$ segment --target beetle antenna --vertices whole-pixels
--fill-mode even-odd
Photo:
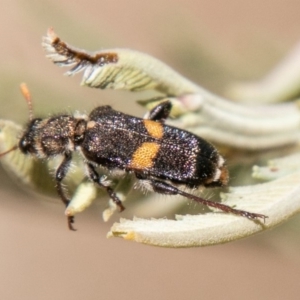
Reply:
[[[30,122],[33,118],[33,109],[31,95],[27,86],[25,83],[21,83],[20,86],[21,92],[27,103],[29,111],[29,120]],[[17,144],[10,149],[4,152],[0,153],[0,158],[9,153],[19,148]]]
[[[33,118],[33,108],[31,96],[30,92],[26,84],[21,82],[20,87],[22,94],[24,97],[27,103],[29,111],[29,120],[30,122]]]
[[[17,149],[18,149],[18,145],[13,146],[11,149],[10,149],[4,152],[0,153],[0,158],[5,155]]]

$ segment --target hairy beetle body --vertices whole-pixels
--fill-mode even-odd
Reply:
[[[180,195],[211,207],[252,219],[266,218],[266,216],[232,208],[223,204],[207,200],[181,190],[176,186],[181,185],[189,188],[225,186],[228,181],[228,173],[224,160],[215,147],[203,139],[187,131],[164,124],[171,111],[171,105],[170,101],[165,101],[150,110],[148,117],[144,119],[128,115],[112,109],[110,106],[101,106],[94,109],[89,116],[76,117],[71,115],[59,115],[44,119],[38,118],[33,118],[30,110],[30,121],[18,145],[19,149],[25,154],[29,154],[41,159],[59,155],[63,156],[62,162],[57,169],[55,175],[57,191],[64,204],[68,206],[70,201],[63,188],[62,183],[69,169],[72,159],[72,154],[75,150],[80,152],[87,170],[87,176],[95,183],[106,191],[110,197],[122,211],[124,207],[121,201],[110,185],[109,181],[104,180],[96,168],[101,166],[113,171],[133,173],[144,185],[148,189],[161,194],[172,195]],[[68,215],[68,227],[73,230],[74,215]],[[31,100],[28,92],[23,86],[25,96],[31,108]],[[2,155],[17,148],[16,146]]]
[[[108,106],[95,108],[90,115],[83,141],[81,145],[81,150],[85,158],[100,165],[104,166],[110,169],[116,168],[134,172],[145,176],[170,181],[176,183],[184,184],[192,188],[202,185],[207,186],[222,186],[227,184],[227,170],[224,165],[224,161],[215,148],[204,140],[186,131],[163,124],[157,121],[142,119],[130,116],[114,110]]]

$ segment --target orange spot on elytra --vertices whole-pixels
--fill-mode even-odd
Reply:
[[[145,142],[134,152],[132,160],[129,165],[130,168],[143,170],[144,169],[151,168],[153,164],[153,162],[158,152],[160,147],[159,144],[155,143]]]
[[[151,136],[151,137],[161,139],[163,136],[163,127],[161,123],[155,121],[149,120],[144,120],[144,125],[146,129]]]

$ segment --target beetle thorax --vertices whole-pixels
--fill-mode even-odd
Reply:
[[[20,141],[19,146],[20,150],[25,154],[29,154],[43,158],[65,153],[75,151],[76,146],[80,144],[84,137],[86,125],[86,120],[79,118],[75,118],[69,115],[62,115],[46,119],[35,119],[30,122],[23,136]]]

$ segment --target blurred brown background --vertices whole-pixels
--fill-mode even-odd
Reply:
[[[141,115],[143,111],[133,101],[144,97],[140,94],[133,94],[126,92],[102,91],[79,87],[80,75],[73,78],[62,77],[63,71],[46,59],[40,45],[42,36],[50,25],[66,41],[73,45],[91,50],[114,47],[126,47],[146,52],[163,60],[186,76],[220,95],[228,83],[241,79],[260,78],[300,40],[300,2],[295,0],[275,1],[218,0],[182,1],[144,1],[132,0],[118,1],[96,0],[75,1],[57,0],[47,1],[1,0],[0,37],[0,117],[22,123],[26,122],[28,116],[26,104],[19,92],[19,82],[27,82],[33,95],[35,112],[39,114],[73,110],[90,111],[94,106],[108,103],[121,110]],[[100,209],[91,208],[76,218],[77,233],[68,231],[63,213],[63,208],[59,201],[45,201],[21,189],[0,168],[0,299],[146,299],[299,299],[300,257],[299,216],[274,230],[243,240],[215,247],[188,249],[163,249],[127,242],[120,239],[106,239],[106,233],[119,215],[106,224],[102,221]]]

